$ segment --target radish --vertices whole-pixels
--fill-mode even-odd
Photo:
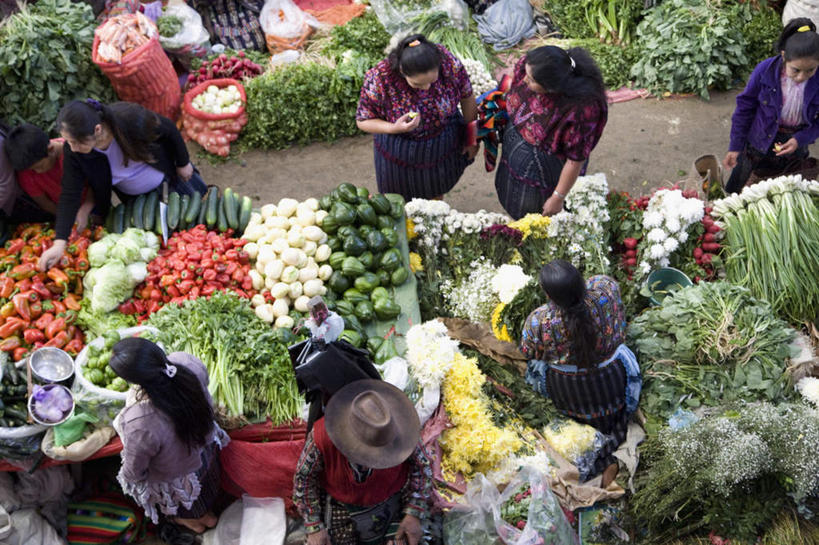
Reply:
[[[625,239],[624,239],[623,243],[626,248],[630,250],[632,250],[636,248],[638,244],[638,242],[636,238],[630,237]]]
[[[709,232],[707,232],[704,236],[704,241],[710,243],[716,242],[715,238],[713,233]]]
[[[702,248],[696,247],[693,251],[693,255],[694,257],[697,261],[701,260],[702,257],[704,253]]]
[[[702,249],[707,252],[716,252],[720,250],[720,245],[717,243],[710,242],[706,242],[702,244]]]
[[[721,228],[717,225],[714,223],[710,224],[712,225],[707,226],[707,232],[711,234],[715,234],[720,232]]]
[[[630,249],[625,252],[626,257],[631,258],[636,258],[637,254],[636,250],[632,249]]]
[[[636,258],[634,257],[629,257],[625,262],[628,266],[632,267],[636,266],[637,262]]]

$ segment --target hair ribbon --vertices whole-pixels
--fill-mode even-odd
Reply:
[[[176,374],[177,372],[177,368],[174,364],[166,363],[165,367],[164,372],[169,378],[173,378]]]
[[[811,30],[810,27],[811,26],[805,25],[800,27],[797,30],[797,32],[807,32]]]
[[[572,71],[574,71],[576,67],[576,64],[574,59],[569,55],[568,54],[569,61],[570,59],[571,67]]]
[[[417,40],[414,40],[409,43],[408,42],[408,47],[415,47],[420,45],[421,44],[420,40],[416,39]]]
[[[98,112],[102,112],[102,106],[100,102],[92,98],[87,98],[85,101],[86,103]]]

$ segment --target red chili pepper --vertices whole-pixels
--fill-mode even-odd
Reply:
[[[41,298],[45,299],[51,297],[51,291],[47,289],[45,285],[41,282],[35,279],[32,283],[31,289]]]
[[[58,317],[48,324],[45,329],[45,334],[48,339],[53,339],[58,332],[64,331],[66,327],[66,322],[64,317]]]
[[[54,315],[48,312],[39,317],[34,323],[35,327],[40,330],[45,330],[49,323],[51,323],[54,319]]]
[[[77,299],[73,294],[69,294],[64,297],[63,302],[69,310],[78,311],[82,308],[81,307],[80,303]]]
[[[27,263],[15,266],[7,275],[15,280],[22,280],[30,277],[34,275],[37,271],[35,265],[31,263]]]
[[[5,339],[0,343],[0,351],[10,352],[20,347],[21,343],[20,339],[16,336],[12,336]]]
[[[60,284],[67,285],[69,279],[65,272],[57,268],[52,268],[47,272],[47,276],[59,285]]]
[[[67,286],[64,284],[58,284],[54,282],[48,282],[45,286],[52,294],[57,295],[61,294],[65,291]]]
[[[45,344],[46,347],[53,347],[62,348],[69,341],[69,337],[65,331],[60,331],[52,338],[47,342]]]
[[[9,317],[0,328],[0,338],[4,339],[9,337],[13,335],[17,332],[23,329],[24,323],[21,319],[14,317]]]
[[[22,250],[25,245],[25,240],[21,239],[16,239],[11,241],[9,246],[7,248],[7,255],[11,255],[18,254]]]
[[[27,321],[31,320],[31,316],[29,304],[29,300],[26,294],[19,294],[15,295],[12,299],[15,311],[21,318]]]
[[[40,296],[34,290],[30,290],[22,294],[25,295],[31,305],[31,303],[39,302],[40,300]]]
[[[34,303],[30,304],[30,309],[31,317],[34,321],[42,315],[42,305],[39,301]]]
[[[6,299],[10,297],[14,289],[15,283],[13,279],[7,276],[3,276],[0,282],[0,298]]]
[[[83,342],[78,339],[72,339],[67,343],[63,349],[70,354],[75,355],[82,351],[83,347]]]
[[[134,300],[133,303],[137,314],[144,314],[146,309],[145,301],[141,300]]]
[[[69,339],[73,339],[79,330],[78,326],[71,324],[73,325],[69,325],[66,329],[66,332]]]
[[[54,308],[54,310],[57,314],[61,314],[66,312],[66,308],[64,304],[61,302],[57,300],[52,300],[52,304]]]
[[[26,343],[32,345],[36,342],[45,342],[45,335],[40,329],[31,329],[27,329],[23,331],[23,337]]]
[[[16,362],[20,361],[25,358],[25,356],[29,353],[30,349],[26,347],[20,347],[13,350],[13,360]]]

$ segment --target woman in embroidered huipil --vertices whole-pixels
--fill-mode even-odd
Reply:
[[[604,435],[604,441],[588,467],[580,467],[581,479],[586,480],[611,466],[609,480],[617,473],[612,454],[626,438],[629,415],[637,409],[641,387],[640,370],[634,355],[625,345],[626,319],[618,285],[611,277],[602,275],[592,276],[586,281],[574,266],[564,260],[554,260],[540,270],[540,284],[550,301],[533,311],[527,319],[522,334],[520,349],[529,361],[526,378],[536,391],[551,399],[560,411],[579,422],[593,426]]]
[[[501,205],[515,220],[529,213],[552,215],[562,210],[564,200],[579,175],[584,172],[587,159],[599,140],[607,121],[607,106],[603,82],[598,68],[586,51],[580,48],[574,48],[567,51],[555,46],[544,46],[529,51],[515,66],[511,87],[506,96],[506,107],[509,119],[504,129],[501,150],[501,160],[496,173],[495,185]]]
[[[388,57],[367,72],[361,91],[356,117],[357,125],[362,131],[374,134],[374,156],[377,186],[380,193],[398,193],[408,200],[414,198],[439,198],[452,189],[476,154],[478,145],[465,146],[465,125],[477,118],[477,107],[469,78],[461,62],[442,46],[430,43],[422,35],[416,34],[404,38]]]
[[[129,391],[126,406],[115,419],[114,426],[123,443],[122,464],[118,479],[123,491],[132,497],[154,523],[158,523],[160,517],[198,532],[214,526],[217,520],[212,510],[220,492],[221,467],[219,461],[219,450],[229,442],[227,434],[215,423],[212,400],[207,388],[208,374],[205,365],[194,356],[179,351],[166,356],[159,346],[145,339],[133,337],[124,339],[114,346],[109,366],[121,377],[138,387]]]

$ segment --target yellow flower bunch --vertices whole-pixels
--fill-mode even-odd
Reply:
[[[519,265],[523,263],[523,257],[520,252],[516,249],[512,252],[512,254],[509,263],[509,264],[514,265]]]
[[[506,305],[505,303],[499,303],[493,311],[491,319],[491,327],[495,337],[501,341],[514,342],[508,331],[508,327],[504,324],[501,323],[501,315]]]
[[[526,240],[530,235],[538,239],[548,238],[548,228],[551,221],[550,217],[534,213],[530,213],[520,219],[508,224],[508,226],[517,229],[523,233],[523,240]]]
[[[421,256],[417,253],[413,252],[409,252],[409,264],[410,268],[413,273],[425,270],[424,269]]]
[[[406,220],[406,226],[407,236],[408,240],[412,240],[416,238],[417,234],[415,230],[415,224],[411,218],[407,217]]]
[[[569,419],[562,422],[547,426],[543,431],[543,435],[549,445],[568,461],[572,462],[588,450],[593,446],[596,430],[591,426],[579,423],[573,420]]]
[[[440,441],[443,451],[442,471],[447,479],[453,479],[456,472],[461,472],[467,480],[475,471],[485,472],[489,471],[507,456],[516,452],[522,447],[522,442],[515,432],[508,428],[498,428],[492,421],[488,399],[481,389],[486,379],[477,366],[476,360],[467,358],[458,352],[454,361],[445,378],[442,393],[444,401],[444,407],[454,427],[443,432]]]

